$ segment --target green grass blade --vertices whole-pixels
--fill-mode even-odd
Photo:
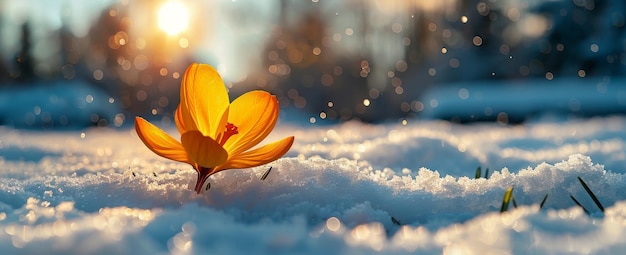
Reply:
[[[486,168],[485,173],[484,179],[485,177],[485,179],[489,179],[489,168]]]
[[[477,179],[481,178],[482,171],[480,166],[478,167],[477,168],[475,174],[475,179]]]
[[[272,169],[272,167],[271,167],[267,170],[266,170],[260,179],[261,180],[265,180],[268,176]]]
[[[509,186],[506,190],[503,199],[500,213],[507,211],[509,203],[512,197],[513,186]]]
[[[393,224],[400,226],[402,225],[395,217],[391,216],[391,220]]]
[[[540,208],[541,210],[544,205],[548,197],[548,194],[546,194],[542,200],[540,204]]]
[[[519,207],[518,206],[514,196],[513,195],[511,199],[514,207],[515,208]]]
[[[587,185],[582,179],[581,177],[577,177],[583,187],[592,199],[599,209],[603,212],[604,212],[604,208],[598,199],[595,195],[590,189]]]
[[[583,205],[582,207],[582,203],[581,205],[570,193],[570,198],[579,206],[580,206],[587,215],[591,214],[590,213]]]

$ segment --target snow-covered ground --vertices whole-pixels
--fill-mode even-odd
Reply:
[[[458,5],[448,1],[396,1],[388,6],[379,1],[254,1],[208,1],[199,5],[187,0],[191,13],[201,14],[192,33],[183,33],[175,50],[138,42],[146,37],[155,42],[155,27],[146,24],[156,1],[12,1],[0,1],[3,40],[0,46],[9,73],[28,76],[15,70],[29,67],[32,54],[36,76],[61,77],[65,79],[1,84],[0,93],[0,254],[462,254],[623,254],[626,246],[626,89],[624,43],[624,1],[468,1]],[[189,166],[158,157],[143,145],[132,128],[133,110],[125,101],[167,108],[176,102],[148,72],[153,69],[142,64],[149,54],[152,59],[212,61],[227,80],[257,79],[240,89],[279,87],[287,102],[300,100],[311,112],[281,111],[281,121],[267,142],[293,134],[296,143],[285,157],[262,167],[224,171],[209,178],[212,187],[200,196],[193,191],[197,173]],[[375,124],[355,122],[332,124],[320,114],[327,109],[341,113],[344,104],[348,111],[367,113],[353,116],[388,122]],[[130,90],[120,87],[121,99],[93,86],[85,77],[102,85],[119,79],[128,84],[151,84],[155,90]],[[503,195],[512,186],[517,207],[500,214]],[[152,123],[171,122],[171,114],[154,107]],[[578,178],[583,179],[607,210],[597,208]],[[103,67],[106,59],[125,62],[108,72]],[[252,70],[269,71],[276,81],[258,78]],[[489,169],[487,178],[474,178],[476,168]],[[307,85],[310,77],[322,77],[318,85]],[[102,22],[90,26],[102,9]],[[470,124],[460,125],[436,119],[450,119]],[[28,61],[18,68],[14,62],[21,57]],[[321,81],[329,72],[333,68],[330,83]],[[163,127],[174,135],[177,129],[171,125]],[[399,117],[419,117],[402,123]],[[356,73],[351,74],[352,63],[358,63]],[[574,203],[574,196],[589,213]],[[493,123],[470,123],[484,119]],[[260,179],[272,167],[265,181]],[[538,205],[548,195],[543,208]]]
[[[575,120],[539,121],[511,126],[484,123],[460,125],[442,121],[410,120],[406,124],[392,123],[372,125],[354,122],[332,125],[298,125],[279,123],[267,142],[289,134],[296,136],[292,150],[282,159],[262,167],[221,172],[210,178],[211,188],[199,196],[192,189],[197,175],[190,166],[158,157],[145,148],[131,128],[92,128],[75,131],[34,131],[0,127],[0,250],[2,254],[372,254],[403,254],[417,252],[421,254],[618,254],[626,247],[626,149],[626,117],[616,116]],[[518,208],[501,214],[500,207],[505,190],[511,185]],[[607,209],[601,214],[576,177],[584,180]],[[477,166],[491,169],[489,178],[473,179]],[[571,194],[592,212],[590,217],[569,198]],[[259,179],[270,166],[272,170],[266,180]],[[541,210],[538,205],[547,193],[549,197]]]

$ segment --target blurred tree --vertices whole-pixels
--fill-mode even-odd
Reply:
[[[288,1],[281,1],[279,19],[264,51],[263,66],[242,83],[255,83],[258,87],[268,90],[277,95],[282,107],[291,107],[309,112],[313,118],[345,121],[352,119],[359,119],[365,121],[377,121],[404,116],[399,107],[408,95],[394,92],[395,87],[391,86],[391,78],[386,74],[382,81],[371,77],[374,70],[381,70],[387,68],[379,64],[373,51],[347,52],[341,49],[346,46],[343,41],[333,39],[332,21],[325,18],[325,13],[318,9],[316,3],[296,3]],[[352,47],[361,47],[365,49],[370,46],[364,44],[377,32],[377,28],[370,25],[369,6],[356,5],[350,7],[350,17],[355,17],[355,24],[351,29],[355,31]],[[410,10],[406,10],[405,15],[409,15]]]
[[[124,109],[134,114],[138,114],[147,117],[152,116],[159,117],[173,121],[173,113],[178,103],[177,95],[181,78],[186,66],[193,61],[188,55],[188,50],[179,45],[180,41],[178,37],[169,36],[163,31],[157,30],[157,27],[137,27],[140,19],[149,20],[148,24],[155,24],[158,2],[142,0],[113,5],[103,10],[99,18],[89,32],[88,52],[85,56],[88,69],[88,79],[97,84],[110,90],[115,91],[114,95],[120,95],[117,99]],[[142,10],[141,13],[133,13],[132,10]]]
[[[9,80],[9,71],[4,61],[1,61],[4,58],[1,50],[0,52],[0,87],[5,86],[7,85],[6,81]]]
[[[34,60],[32,56],[31,49],[32,51],[31,42],[31,30],[28,22],[22,25],[21,30],[21,44],[20,50],[15,57],[15,61],[17,69],[15,73],[11,75],[16,81],[22,82],[29,81],[35,79],[34,64]]]

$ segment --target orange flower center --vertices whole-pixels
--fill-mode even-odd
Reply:
[[[225,130],[222,136],[221,137],[219,144],[223,146],[232,135],[238,134],[238,127],[231,123],[227,123],[226,127],[225,125]]]

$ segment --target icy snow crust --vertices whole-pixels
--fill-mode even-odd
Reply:
[[[251,169],[225,171],[210,177],[211,189],[200,196],[191,191],[197,175],[190,166],[158,157],[143,146],[132,129],[88,129],[83,131],[41,132],[0,128],[0,254],[376,254],[403,254],[415,252],[422,254],[557,254],[620,253],[626,248],[626,184],[624,180],[626,120],[623,116],[561,122],[540,122],[516,126],[503,126],[491,124],[458,125],[433,121],[412,121],[405,126],[398,124],[370,125],[354,122],[331,126],[300,127],[280,123],[268,141],[293,133],[297,141],[286,157],[268,165]],[[503,214],[499,212],[504,190],[513,185],[518,208]],[[606,208],[604,215],[599,211],[577,180],[578,175],[585,180]],[[492,168],[490,178],[472,179],[477,166]],[[568,198],[571,193],[592,213],[588,216]],[[259,178],[271,165],[272,171],[264,182]],[[538,204],[547,193],[549,198],[541,211]]]

